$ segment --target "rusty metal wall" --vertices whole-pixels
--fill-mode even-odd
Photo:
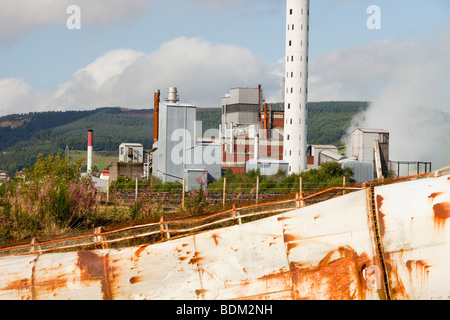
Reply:
[[[450,277],[445,277],[445,270],[450,267],[450,260],[446,257],[449,241],[446,219],[450,217],[450,176],[445,176],[371,188],[321,203],[245,224],[196,234],[158,244],[131,248],[7,257],[0,259],[0,299],[187,299],[356,299],[416,299],[447,298],[450,293]]]
[[[450,299],[450,277],[447,272],[450,268],[450,223],[446,223],[450,215],[450,176],[443,176],[398,184],[394,184],[375,188],[377,214],[380,226],[381,239],[385,253],[392,299]]]

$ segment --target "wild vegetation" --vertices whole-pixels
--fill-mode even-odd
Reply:
[[[105,203],[106,195],[98,190],[90,177],[81,175],[82,161],[71,162],[67,156],[59,155],[38,156],[35,164],[28,169],[24,169],[27,178],[16,177],[0,184],[0,243],[40,237],[56,236],[76,231],[80,231],[113,223],[127,222],[150,218],[157,218],[165,214],[162,206],[175,205],[175,212],[183,213],[180,204],[182,196],[182,185],[178,182],[163,183],[156,179],[140,182],[138,196],[134,195],[135,182],[128,178],[122,177],[110,187],[108,203]],[[339,163],[326,163],[319,169],[310,170],[299,175],[288,176],[282,171],[271,177],[264,177],[257,171],[252,171],[247,174],[235,174],[228,172],[224,176],[227,180],[227,203],[239,202],[255,198],[257,176],[260,181],[260,198],[262,202],[269,195],[299,192],[299,178],[302,177],[304,190],[341,185],[343,176],[347,176],[347,181],[351,181],[352,170],[342,168]],[[220,200],[223,189],[223,179],[185,194],[185,209],[197,214],[204,213],[203,209],[212,205],[219,195]]]

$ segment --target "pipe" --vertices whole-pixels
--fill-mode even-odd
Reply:
[[[90,174],[92,173],[92,164],[93,154],[93,130],[89,130],[88,133],[88,140],[87,159],[87,173]]]
[[[258,122],[261,121],[261,89],[262,87],[260,83],[258,86]]]
[[[268,119],[267,106],[268,106],[266,102],[264,105],[264,139],[267,139],[268,121]]]
[[[160,90],[155,90],[154,99],[154,143],[156,143],[159,139],[159,112],[160,94]]]
[[[259,135],[257,134],[256,133],[255,138],[254,153],[254,157],[255,161],[258,161],[259,157]]]

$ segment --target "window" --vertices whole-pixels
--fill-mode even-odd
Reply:
[[[291,118],[290,121],[291,126],[293,122]]]
[[[292,150],[289,151],[289,156],[292,156]]]
[[[296,29],[295,28],[295,26],[296,25],[292,24],[292,30]]]
[[[293,13],[293,9],[290,9],[290,15],[294,14]]]
[[[288,109],[290,109],[291,105],[292,104],[288,103]]]
[[[289,142],[290,139],[290,135],[287,135],[287,139]]]
[[[289,46],[292,46],[292,41],[290,40],[289,42]]]
[[[294,76],[293,72],[291,72],[291,78],[295,77]]]
[[[294,60],[294,56],[291,56],[291,60],[293,63]]]

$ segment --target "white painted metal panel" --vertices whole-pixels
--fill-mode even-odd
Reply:
[[[110,272],[109,277],[112,290],[112,299],[117,299],[124,300],[131,299],[136,300],[140,299],[155,300],[194,300],[199,298],[200,294],[200,284],[198,271],[196,267],[196,253],[192,236],[156,245],[118,250],[110,250],[109,259]]]
[[[294,279],[296,299],[379,299],[380,295],[375,288],[368,288],[363,274],[368,267],[375,266],[381,271],[381,266],[377,262],[370,219],[367,213],[365,191],[359,191],[352,194],[302,209],[283,214],[284,233],[287,249],[287,253]],[[377,284],[381,290],[381,280]]]
[[[450,215],[450,185],[449,176],[439,177],[377,187],[375,191],[378,218],[380,226],[381,239],[386,256],[386,260],[392,270],[389,275],[394,299],[447,299],[450,295],[450,278],[447,272],[450,268],[450,260],[447,255],[450,245],[450,223],[446,223]]]
[[[202,276],[202,284],[206,299],[248,299],[258,296],[258,299],[267,294],[280,294],[290,296],[292,287],[290,273],[284,245],[281,220],[278,216],[225,229],[200,234],[195,236],[196,247],[199,254],[198,266]]]
[[[33,299],[32,290],[31,292],[34,261],[37,257],[36,255],[13,257],[0,259],[0,300],[29,300]]]

